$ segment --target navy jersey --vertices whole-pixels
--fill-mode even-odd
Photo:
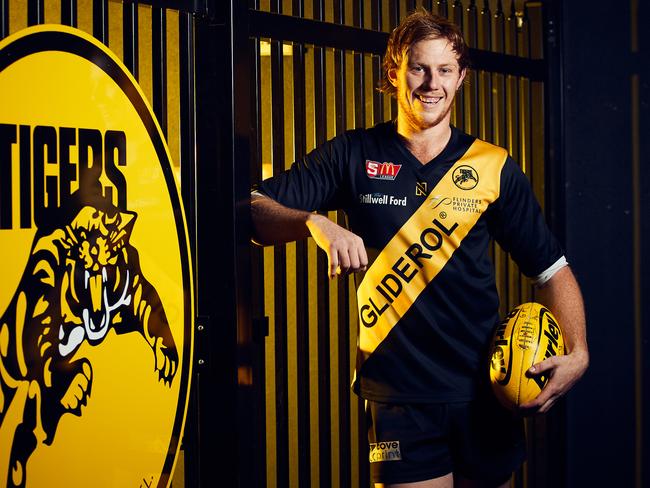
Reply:
[[[350,230],[362,237],[368,253],[369,265],[365,274],[355,274],[360,325],[359,348],[354,390],[364,398],[386,402],[431,402],[464,401],[473,398],[480,383],[486,380],[488,349],[494,325],[498,322],[498,301],[493,264],[489,256],[489,242],[492,237],[508,252],[527,276],[539,275],[564,254],[548,228],[526,177],[504,150],[468,135],[453,127],[449,143],[435,159],[423,166],[407,149],[397,134],[394,121],[371,128],[349,131],[320,146],[285,172],[262,182],[258,188],[261,192],[288,207],[311,211],[341,209],[347,214]]]

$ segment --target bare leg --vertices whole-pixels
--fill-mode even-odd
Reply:
[[[453,474],[449,472],[449,474],[433,479],[410,483],[385,484],[381,483],[375,483],[375,488],[453,488],[454,484]]]
[[[510,488],[510,479],[509,479],[502,483],[495,483],[478,480],[471,480],[459,477],[458,477],[455,484],[454,488]]]

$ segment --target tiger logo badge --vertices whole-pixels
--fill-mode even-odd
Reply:
[[[470,166],[466,165],[461,165],[454,170],[452,176],[454,184],[459,188],[463,190],[470,190],[474,188],[478,185],[479,179],[478,173],[475,169]]]
[[[166,486],[172,473],[185,418],[191,370],[193,295],[186,226],[170,157],[160,129],[138,85],[114,54],[93,38],[77,30],[61,26],[38,26],[16,33],[0,43],[0,235],[0,259],[4,275],[0,292],[0,487],[48,486],[53,479],[61,486]]]

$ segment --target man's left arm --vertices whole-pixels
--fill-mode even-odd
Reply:
[[[565,341],[566,355],[551,357],[529,368],[528,375],[538,375],[543,373],[549,376],[549,380],[545,387],[536,399],[521,406],[522,411],[529,413],[544,413],[582,377],[589,364],[589,357],[586,336],[586,324],[583,300],[579,286],[570,268],[566,266],[556,272],[545,284],[538,288],[536,301],[549,308],[559,322]]]

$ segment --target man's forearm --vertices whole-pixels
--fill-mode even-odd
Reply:
[[[558,271],[543,287],[539,288],[537,294],[539,302],[547,306],[557,318],[564,334],[568,353],[576,353],[576,355],[584,355],[584,359],[588,362],[588,351],[586,337],[586,325],[583,301],[579,286],[570,268],[568,266]]]
[[[253,240],[257,243],[263,245],[275,245],[302,239],[309,236],[309,230],[306,224],[312,214],[309,212],[289,208],[282,205],[268,197],[259,195],[252,195],[251,200],[251,209],[253,233]]]

